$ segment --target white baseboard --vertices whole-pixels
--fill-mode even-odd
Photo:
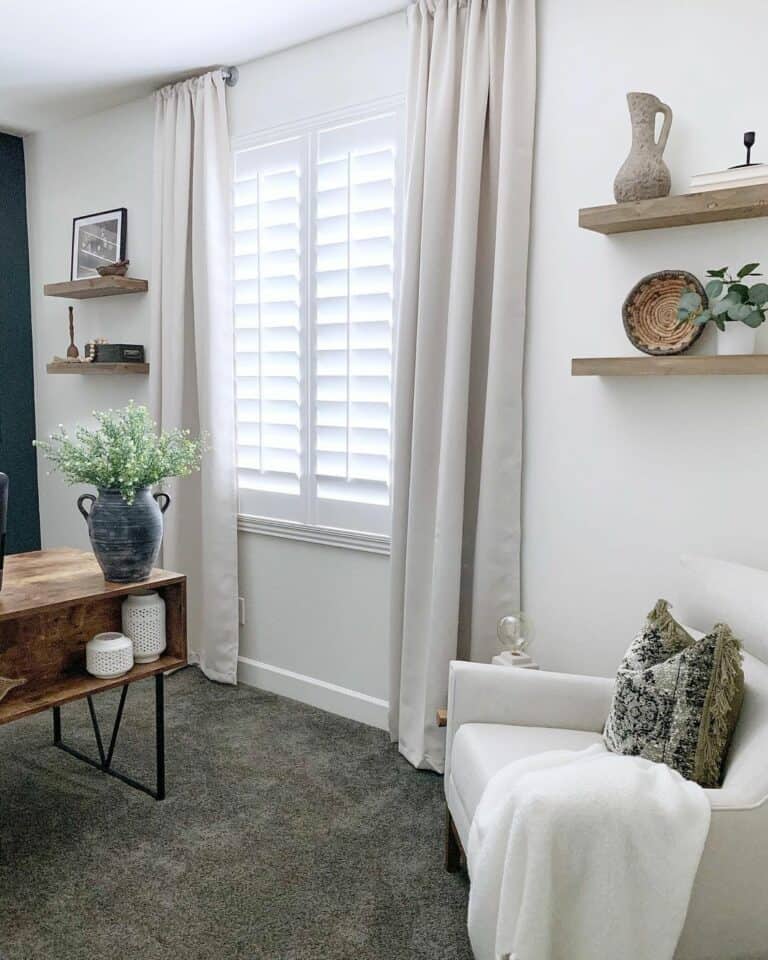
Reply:
[[[268,691],[383,730],[388,730],[388,703],[383,700],[315,678],[240,656],[238,660],[238,680],[245,685]]]

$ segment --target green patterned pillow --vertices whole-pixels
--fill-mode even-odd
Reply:
[[[633,641],[618,670],[613,700],[604,733],[606,747],[616,753],[641,756],[653,761],[666,763],[686,778],[697,782],[704,787],[720,786],[723,764],[742,703],[744,686],[740,644],[727,625],[719,624],[701,640],[695,640],[671,617],[666,600],[659,600],[649,615],[643,632]]]

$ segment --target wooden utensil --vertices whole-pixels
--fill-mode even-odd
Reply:
[[[79,351],[74,342],[74,310],[73,306],[69,306],[68,310],[69,312],[69,328],[70,344],[67,350],[67,358],[72,359],[79,359]]]

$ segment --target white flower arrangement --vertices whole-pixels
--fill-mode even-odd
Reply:
[[[63,425],[45,441],[33,441],[51,463],[53,471],[59,471],[69,484],[90,483],[100,490],[118,490],[125,501],[132,504],[137,490],[157,484],[166,478],[184,476],[199,469],[204,446],[203,440],[190,438],[190,430],[176,430],[160,433],[147,408],[132,401],[125,409],[92,412],[100,427],[94,430],[80,426],[71,438]]]

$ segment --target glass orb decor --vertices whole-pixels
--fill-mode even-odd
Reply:
[[[531,620],[523,611],[517,611],[501,618],[497,625],[497,637],[501,651],[507,651],[517,654],[522,654],[529,648],[533,640],[533,625]]]

